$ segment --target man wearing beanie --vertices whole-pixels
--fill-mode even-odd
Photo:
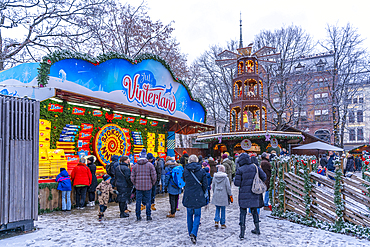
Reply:
[[[155,169],[152,163],[149,162],[147,158],[147,154],[145,149],[143,149],[140,154],[140,158],[138,159],[137,164],[133,167],[131,175],[131,180],[134,185],[136,189],[136,211],[137,221],[141,220],[141,203],[143,202],[144,205],[146,205],[146,211],[147,221],[152,220],[151,213],[151,190],[157,181],[157,177]]]
[[[161,167],[155,162],[155,158],[152,153],[148,153],[147,156],[147,160],[151,163],[152,163],[155,168],[157,178],[156,182],[153,186],[151,192],[151,210],[155,211],[156,210],[155,205],[155,199],[157,188],[158,185],[161,178]]]

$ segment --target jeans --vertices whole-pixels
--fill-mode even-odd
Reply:
[[[165,175],[162,174],[161,177],[161,188],[162,186],[161,190],[163,194],[164,192],[164,187]]]
[[[90,202],[95,202],[95,191],[93,192],[88,192],[89,203]]]
[[[71,196],[71,191],[62,191],[62,210],[71,210],[71,201],[70,194]]]
[[[214,221],[216,222],[220,222],[222,224],[220,225],[224,225],[226,221],[226,206],[216,206],[216,209]],[[221,219],[220,216],[220,212],[221,214]]]
[[[151,190],[144,191],[138,190],[136,190],[136,214],[137,218],[140,218],[141,216],[141,203],[143,203],[146,207],[146,216],[151,216],[151,205],[150,200],[151,194]]]
[[[87,192],[88,186],[76,187],[75,185],[76,195],[76,207],[84,207],[85,202],[86,198],[86,194]]]
[[[252,213],[252,209],[251,211],[252,208],[250,208],[248,209],[249,213]],[[257,210],[258,215],[260,212],[260,208],[256,208]]]
[[[194,209],[190,208],[187,208],[187,221],[188,231],[189,235],[192,234],[195,236],[197,236],[198,229],[200,224],[201,212],[201,208]]]
[[[151,204],[153,204],[155,203],[156,190],[158,183],[157,185],[157,181],[153,186],[151,190],[151,202],[150,200]]]
[[[267,207],[269,204],[269,193],[268,189],[265,193],[264,203],[264,207],[265,205]],[[274,190],[272,190],[272,195],[274,192]]]
[[[171,214],[175,214],[176,213],[176,209],[178,205],[178,203],[179,195],[173,195],[169,194],[169,198],[171,210]]]

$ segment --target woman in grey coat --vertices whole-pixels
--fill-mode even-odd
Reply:
[[[259,177],[262,181],[266,181],[266,175],[264,171],[260,168],[255,166],[251,161],[248,154],[244,153],[239,156],[239,162],[240,168],[237,170],[234,183],[239,189],[239,196],[240,218],[240,222],[239,224],[241,228],[240,239],[244,239],[245,229],[245,222],[246,218],[247,208],[250,208],[252,213],[255,229],[251,232],[255,234],[260,234],[259,223],[259,217],[257,209],[263,207],[264,203],[262,194],[256,194],[252,192],[252,187],[254,179],[258,168]]]
[[[224,229],[226,228],[225,221],[226,223],[226,206],[228,206],[229,202],[229,196],[232,196],[231,189],[229,181],[228,176],[225,172],[225,167],[222,165],[218,165],[217,168],[218,168],[218,172],[214,174],[214,176],[211,188],[212,188],[213,195],[211,203],[215,205],[216,206],[215,221],[215,227],[218,228],[219,226],[219,221],[221,224],[221,228]],[[221,214],[221,219],[220,216],[220,212]]]

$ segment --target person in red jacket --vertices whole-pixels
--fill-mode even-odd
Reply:
[[[92,175],[90,169],[86,166],[84,158],[81,158],[77,166],[72,170],[71,177],[76,193],[76,208],[79,209],[83,209],[85,203],[87,190],[88,188],[91,184],[92,179]]]

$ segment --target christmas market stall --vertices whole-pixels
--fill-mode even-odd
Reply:
[[[105,166],[110,163],[112,155],[129,155],[132,160],[136,159],[143,148],[158,157],[174,156],[175,140],[175,133],[184,134],[192,134],[212,130],[212,126],[206,125],[206,110],[199,100],[194,99],[188,87],[183,81],[176,77],[166,62],[158,56],[147,54],[141,55],[133,59],[122,54],[112,53],[101,55],[96,58],[88,55],[66,51],[58,51],[45,56],[41,63],[32,63],[22,64],[0,73],[0,94],[31,98],[40,101],[39,140],[39,182],[52,182],[62,166],[70,172],[77,165],[80,155],[94,155],[97,159],[97,173],[101,174],[105,173]]]

